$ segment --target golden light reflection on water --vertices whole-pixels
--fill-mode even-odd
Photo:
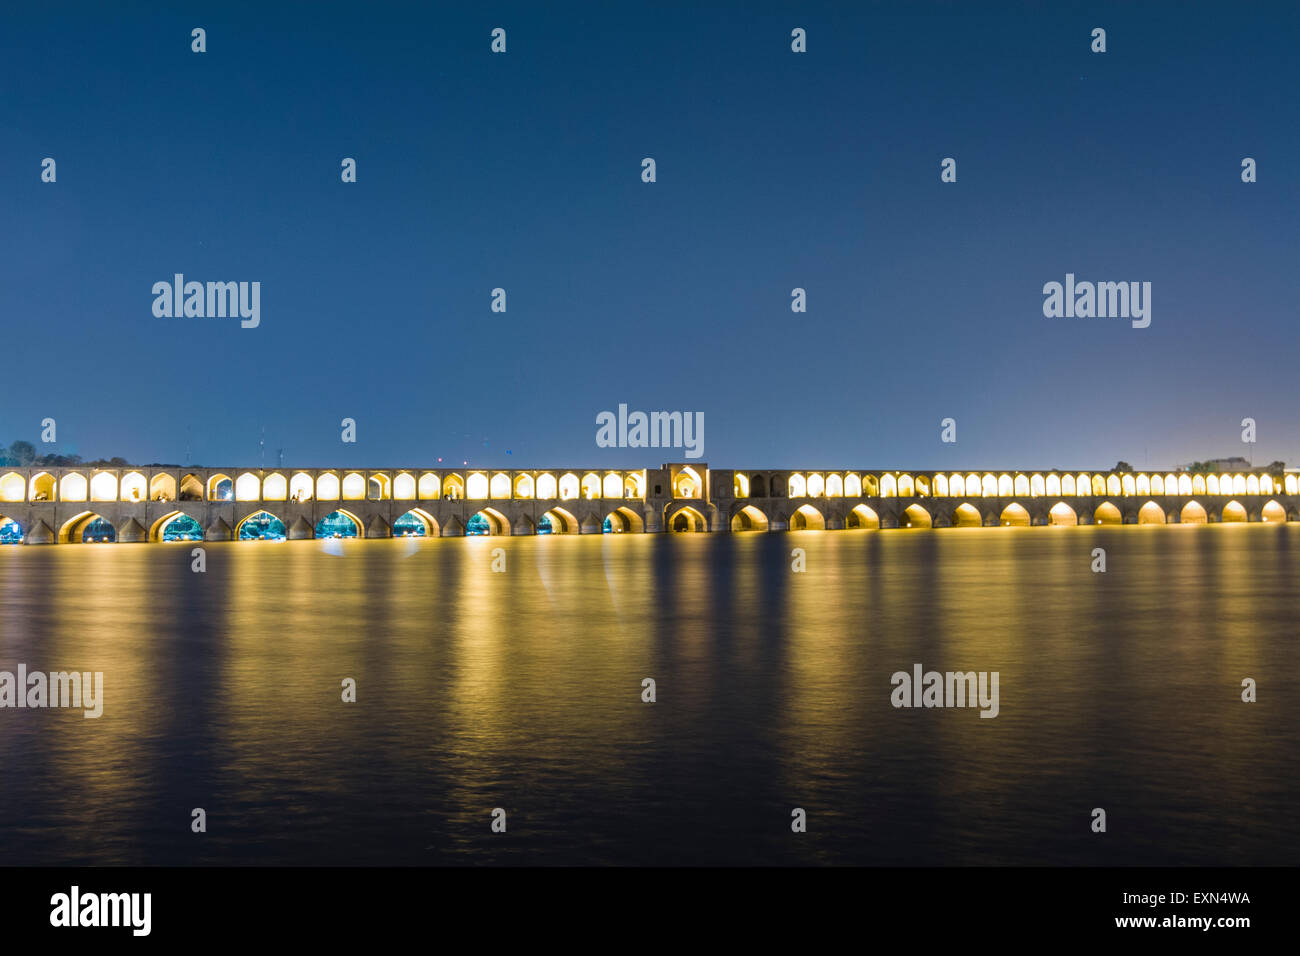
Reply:
[[[207,572],[191,572],[190,544],[9,548],[0,553],[0,668],[103,670],[107,708],[99,721],[68,712],[0,710],[0,824],[15,862],[885,862],[1237,863],[1278,861],[1300,848],[1286,809],[1297,794],[1291,763],[1298,732],[1293,625],[1298,527],[1245,525],[659,536],[649,535],[205,544]],[[976,709],[893,709],[889,675],[919,662],[927,670],[1000,672],[999,717],[981,720]],[[1088,837],[1087,814],[1097,804],[1118,810],[1126,825],[1103,846]],[[206,806],[213,830],[201,841],[190,838],[189,810]],[[493,806],[508,809],[510,840],[494,839],[486,824]],[[791,843],[789,811],[808,809],[810,830]],[[1260,704],[1240,703],[1241,678],[1260,680]],[[1107,549],[1107,573],[1092,573],[1092,548]],[[357,681],[357,703],[341,701],[343,679]],[[645,677],[656,680],[657,703],[640,700]],[[792,548],[805,550],[806,572],[792,571]]]

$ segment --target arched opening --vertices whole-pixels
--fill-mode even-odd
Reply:
[[[317,522],[314,529],[314,537],[319,538],[356,538],[361,536],[361,527],[359,519],[347,512],[341,511],[332,511]]]
[[[897,494],[897,483],[895,477],[891,474],[886,474],[881,476],[880,481],[880,497],[895,497]]]
[[[543,473],[537,477],[536,484],[536,498],[543,500],[553,500],[557,498],[558,492],[558,485],[557,480],[553,474],[547,473]]]
[[[733,475],[733,496],[736,498],[747,498],[749,495],[749,481],[747,476],[738,472]]]
[[[1061,482],[1061,494],[1067,496],[1076,496],[1076,490],[1075,477],[1068,474],[1062,477]]]
[[[437,537],[439,532],[437,521],[429,514],[420,509],[412,509],[395,520],[392,527],[392,533],[394,537]]]
[[[147,481],[140,472],[130,472],[121,478],[120,487],[120,496],[122,501],[133,502],[140,502],[148,499],[148,490]]]
[[[175,478],[167,473],[158,473],[151,477],[149,484],[149,498],[154,501],[175,501],[177,497],[177,487]]]
[[[435,500],[442,497],[440,476],[434,473],[425,473],[420,476],[418,483],[418,498],[425,500]]]
[[[242,502],[261,500],[261,483],[258,476],[250,473],[243,473],[238,477],[235,487],[235,499]]]
[[[1122,514],[1116,506],[1108,501],[1101,504],[1096,510],[1094,516],[1094,522],[1099,525],[1117,525],[1122,524]]]
[[[93,476],[90,483],[91,500],[103,502],[117,501],[118,496],[118,484],[116,475],[109,472],[100,472]]]
[[[183,501],[198,501],[203,500],[203,485],[199,478],[193,474],[186,474],[181,482],[178,500]]]
[[[952,497],[964,497],[966,494],[966,486],[964,477],[960,474],[955,473],[949,476],[948,485],[948,494]]]
[[[795,498],[807,497],[807,482],[801,473],[795,473],[789,476],[787,484],[788,492],[788,497]]]
[[[910,475],[905,474],[898,477],[897,482],[897,493],[899,497],[912,497],[916,494],[913,480]]]
[[[735,513],[731,521],[731,528],[732,532],[767,531],[769,527],[769,522],[766,514],[753,505],[746,505]]]
[[[991,474],[984,474],[981,484],[981,495],[987,497],[998,497],[998,481],[997,477]],[[1007,495],[1011,493],[1008,487]],[[968,480],[968,495],[969,493],[969,482]]]
[[[643,472],[626,474],[624,481],[624,497],[631,499],[644,499],[645,495],[645,481]]]
[[[946,475],[939,473],[934,476],[932,488],[933,486],[934,497],[949,497],[949,483]]]
[[[1232,500],[1225,505],[1222,512],[1221,521],[1224,523],[1232,523],[1245,522],[1249,519],[1246,510],[1239,502]]]
[[[381,474],[377,474],[367,477],[367,500],[374,501],[389,500],[391,483],[387,475]]]
[[[623,485],[622,475],[616,472],[605,475],[602,484],[602,496],[606,498],[617,498],[622,497]]]
[[[0,546],[4,545],[19,544],[23,543],[23,529],[15,520],[2,515],[0,515]]]
[[[880,523],[878,515],[868,506],[860,504],[851,509],[846,517],[845,526],[849,529],[879,529]]]
[[[470,518],[465,527],[465,536],[498,536],[511,534],[509,524],[501,513],[489,508],[480,511]]]
[[[414,476],[408,473],[398,473],[393,480],[393,499],[398,500],[414,500],[416,496],[416,480]]]
[[[1189,502],[1181,509],[1180,518],[1180,523],[1185,524],[1206,524],[1208,520],[1207,512],[1203,506],[1194,500]]]
[[[749,495],[756,498],[762,498],[767,497],[766,485],[766,481],[764,476],[760,474],[752,476],[749,483]]]
[[[952,517],[952,527],[982,527],[982,517],[978,509],[968,502],[963,502],[954,511]]]
[[[861,478],[855,474],[848,474],[844,481],[844,493],[845,497],[855,498],[862,497],[863,489]]]
[[[1269,500],[1263,507],[1261,515],[1261,521],[1273,523],[1286,521],[1286,514],[1285,510],[1279,503],[1274,500]]]
[[[641,532],[645,529],[642,517],[629,508],[619,507],[608,514],[603,522],[602,531],[606,533],[622,533]]]
[[[29,501],[33,502],[40,501],[50,501],[54,499],[55,491],[55,483],[52,475],[47,472],[42,472],[30,478],[29,487]]]
[[[534,496],[534,489],[535,485],[534,480],[531,475],[526,474],[522,474],[515,479],[514,486],[514,497],[518,499],[532,499]]]
[[[686,533],[705,532],[706,524],[702,515],[694,509],[689,507],[682,507],[670,516],[668,526],[670,531],[676,533]]]
[[[510,499],[512,495],[512,483],[509,475],[502,472],[497,472],[491,478],[489,490],[490,496],[494,499]]]
[[[583,477],[580,485],[582,498],[588,500],[592,500],[600,497],[601,489],[600,477],[593,473],[586,473]]]
[[[466,498],[473,500],[480,500],[489,498],[489,482],[488,478],[485,474],[476,472],[469,475],[466,481]]]
[[[284,501],[287,497],[287,481],[284,475],[277,473],[273,473],[265,478],[262,483],[262,494],[263,500],[272,501]]]
[[[287,535],[285,526],[279,518],[264,510],[260,510],[249,515],[239,522],[236,529],[236,540],[244,541],[251,540],[263,540],[282,541],[286,539]]]
[[[63,524],[59,533],[59,543],[103,543],[116,541],[116,530],[113,525],[99,515],[92,512],[82,512]]]
[[[578,521],[570,512],[561,508],[553,508],[548,511],[538,520],[537,529],[537,534],[577,534],[581,530]]]
[[[234,482],[228,475],[219,474],[209,478],[207,488],[207,496],[209,501],[229,501],[234,499]]]
[[[1031,497],[1043,497],[1047,492],[1047,484],[1041,474],[1035,474],[1031,476],[1029,484],[1029,493]],[[1048,477],[1048,482],[1055,481],[1056,489],[1052,494],[1059,495],[1059,478],[1053,474]]]
[[[343,479],[341,488],[342,494],[342,500],[357,501],[366,499],[367,481],[361,474],[353,472],[345,475]]]
[[[573,500],[578,498],[580,491],[579,482],[577,476],[571,473],[567,473],[561,477],[558,487],[559,497],[562,500]]]
[[[821,512],[810,505],[805,504],[796,509],[789,519],[789,530],[825,530],[825,519]]]
[[[780,475],[774,475],[769,479],[768,496],[772,498],[779,498],[785,496],[785,485]]]
[[[1028,527],[1032,524],[1029,512],[1020,503],[1012,502],[1007,505],[1001,513],[999,520],[1000,525],[1006,527]]]
[[[22,476],[13,471],[0,478],[0,500],[8,502],[23,502],[26,491],[26,483]]]
[[[825,481],[823,477],[820,473],[812,473],[807,478],[806,492],[808,497],[822,497],[825,492]]]
[[[929,528],[933,525],[929,512],[917,504],[912,504],[900,515],[900,525],[905,528]]]
[[[293,475],[289,483],[289,499],[294,502],[301,503],[312,499],[314,491],[314,482],[311,476],[305,473],[300,472]]]
[[[696,498],[701,497],[703,484],[697,472],[689,466],[685,466],[679,471],[673,482],[673,489],[674,497],[683,498]]]
[[[1030,496],[1030,487],[1028,478],[1022,474],[1017,474],[1013,480],[1014,494],[1018,497]]]
[[[1073,508],[1064,502],[1058,502],[1049,510],[1049,526],[1075,526],[1078,522],[1077,516]]]
[[[442,491],[444,499],[453,500],[463,500],[466,496],[466,487],[463,479],[457,474],[446,475],[442,482]]]
[[[60,480],[59,497],[62,502],[84,502],[87,498],[87,483],[85,477],[78,473],[69,473],[62,476]]]
[[[1153,501],[1147,501],[1138,512],[1138,524],[1158,524],[1162,525],[1166,523],[1166,515],[1163,509],[1158,504]]]
[[[156,541],[168,542],[183,541],[200,541],[204,539],[204,532],[202,527],[196,519],[182,512],[177,511],[163,516],[153,523],[149,533],[149,539]]]
[[[1009,497],[1015,494],[1013,479],[1009,474],[1005,473],[998,477],[997,491],[999,497]]]
[[[864,497],[879,497],[879,482],[876,476],[868,474],[862,477],[862,492]]]

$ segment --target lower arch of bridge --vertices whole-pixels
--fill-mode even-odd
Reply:
[[[1223,509],[1221,517],[1221,521],[1225,523],[1233,523],[1246,522],[1248,519],[1246,509],[1238,502],[1234,500],[1228,502]]]
[[[422,509],[416,508],[406,512],[394,521],[392,528],[393,537],[438,537],[440,529],[436,520],[432,515]]]
[[[148,532],[148,540],[153,541],[203,540],[203,529],[201,524],[191,516],[182,511],[174,511],[164,515],[152,523]]]
[[[694,508],[689,506],[683,506],[669,513],[665,526],[670,532],[688,532],[693,533],[707,531],[707,525],[702,514]]]
[[[574,534],[579,533],[579,524],[575,516],[564,508],[555,507],[544,513],[538,520],[537,534]]]
[[[1141,508],[1138,513],[1138,524],[1166,524],[1166,515],[1163,509],[1158,504],[1153,501],[1148,501]]]
[[[999,518],[999,524],[1003,526],[1022,527],[1029,527],[1032,523],[1028,510],[1022,505],[1016,502],[1011,502],[1002,511]]]
[[[601,530],[610,533],[621,533],[644,532],[644,523],[643,518],[630,508],[626,507],[620,507],[611,511],[606,517]]]
[[[1285,522],[1287,518],[1286,512],[1282,505],[1274,500],[1269,500],[1263,507],[1261,514],[1261,520],[1264,522]]]
[[[1062,501],[1058,501],[1049,511],[1049,526],[1074,526],[1078,524],[1077,514],[1072,507]]]
[[[84,511],[67,521],[61,526],[58,536],[59,543],[81,543],[95,541],[116,541],[116,530],[113,525],[94,512]]]
[[[752,505],[746,505],[737,511],[731,520],[731,528],[732,532],[765,531],[769,530],[769,521],[765,513],[760,509]]]
[[[825,530],[825,518],[819,510],[810,505],[806,504],[796,509],[792,514],[789,521],[789,530]]]
[[[900,526],[906,528],[928,528],[932,526],[932,520],[929,512],[918,504],[911,504],[903,511],[899,518]]]
[[[869,507],[860,503],[850,510],[846,516],[845,527],[849,529],[879,529],[880,525],[879,516]]]
[[[313,531],[315,538],[355,538],[363,536],[364,528],[363,524],[357,516],[351,512],[343,509],[338,509],[327,514],[316,523]]]
[[[968,502],[963,502],[952,512],[952,527],[980,527],[982,523],[982,517],[980,511],[974,506]]]
[[[502,513],[492,508],[485,508],[479,511],[466,522],[465,531],[466,536],[473,536],[477,534],[485,534],[491,536],[507,536],[511,534],[511,530],[509,522]]]
[[[276,516],[264,510],[258,510],[246,516],[236,525],[235,534],[235,539],[240,541],[255,540],[285,540],[287,536],[287,530],[283,522]]]
[[[23,543],[23,529],[17,521],[4,515],[0,515],[0,545],[13,544],[19,544]]]
[[[1185,524],[1206,524],[1208,520],[1206,509],[1201,504],[1194,500],[1191,500],[1184,505],[1180,513],[1180,523]]]
[[[1096,510],[1094,516],[1094,522],[1099,525],[1117,525],[1123,523],[1123,518],[1121,512],[1113,503],[1106,501],[1101,504]]]

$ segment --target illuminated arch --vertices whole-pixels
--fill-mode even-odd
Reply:
[[[148,484],[143,474],[133,471],[123,476],[120,482],[120,497],[122,501],[145,501],[148,497]]]
[[[825,481],[823,477],[820,473],[812,473],[808,475],[806,488],[808,497],[822,497],[825,492]]]
[[[514,497],[520,499],[532,499],[534,495],[535,482],[532,476],[528,474],[522,474],[517,476],[514,482]]]
[[[1106,494],[1112,497],[1123,495],[1122,484],[1118,476],[1111,474],[1106,481]]]
[[[187,474],[182,478],[178,500],[183,501],[200,501],[204,499],[204,493],[203,484],[196,474]]]
[[[1123,496],[1130,497],[1136,494],[1134,475],[1126,472],[1119,480],[1120,492]],[[1112,475],[1108,482],[1108,488],[1111,486],[1115,476]]]
[[[1152,494],[1151,483],[1147,475],[1143,474],[1139,474],[1136,479],[1136,495],[1143,496]]]
[[[23,543],[23,528],[18,522],[0,513],[0,545],[17,545]]]
[[[1101,475],[1093,475],[1092,480],[1092,493],[1094,497],[1106,496],[1107,483],[1105,477]]]
[[[52,501],[55,497],[55,482],[53,476],[47,472],[41,472],[31,477],[28,490],[28,500],[32,502],[41,501]]]
[[[426,472],[421,475],[418,481],[417,490],[418,500],[435,500],[441,498],[442,494],[441,480],[439,474]]]
[[[1260,492],[1258,475],[1251,474],[1245,477],[1245,494],[1250,495],[1258,495]]]
[[[262,483],[262,499],[270,501],[283,501],[287,499],[287,481],[284,475],[279,473],[273,473],[265,478]]]
[[[624,497],[631,499],[644,499],[645,483],[644,472],[631,472],[626,474],[624,481]]]
[[[261,482],[257,475],[247,472],[240,475],[235,481],[235,500],[243,502],[261,500]]]
[[[601,481],[599,476],[594,473],[588,473],[584,474],[580,486],[582,497],[587,500],[592,500],[600,497],[601,493]]]
[[[579,524],[575,516],[565,509],[557,507],[549,510],[538,521],[538,534],[579,534]]]
[[[907,528],[929,528],[933,525],[929,511],[915,503],[908,506],[900,516],[900,526]]]
[[[157,473],[149,480],[149,498],[154,501],[175,501],[177,497],[177,485],[174,476],[168,473]]]
[[[1018,497],[1030,496],[1030,487],[1029,480],[1024,474],[1017,474],[1013,479],[1013,494]]]
[[[802,498],[807,496],[807,487],[805,478],[800,473],[794,473],[789,478],[787,486],[788,488],[788,497],[793,498]]]
[[[1163,509],[1158,504],[1153,501],[1147,501],[1140,509],[1138,515],[1138,524],[1166,524],[1166,515]]]
[[[569,500],[578,499],[580,492],[580,486],[578,478],[574,473],[566,473],[560,479],[558,488],[560,500]]]
[[[684,532],[701,533],[707,531],[707,524],[702,514],[693,507],[683,505],[678,507],[675,511],[670,512],[666,525],[667,529],[671,532],[680,533]]]
[[[352,512],[342,509],[338,509],[327,514],[318,521],[313,529],[315,538],[359,538],[364,536],[364,527],[360,519]]]
[[[625,506],[620,506],[607,514],[602,525],[602,530],[608,528],[609,533],[639,533],[644,531],[644,519],[632,509]]]
[[[394,477],[393,484],[393,499],[398,500],[413,500],[417,498],[417,482],[415,477],[409,473],[401,472]]]
[[[1287,518],[1285,508],[1274,500],[1269,500],[1263,507],[1261,514],[1261,521],[1270,523],[1285,522]]]
[[[1001,526],[1029,527],[1032,523],[1028,509],[1016,502],[1011,502],[1002,511],[999,520]]]
[[[948,480],[946,476],[942,474],[936,474],[934,478],[933,485],[934,495],[937,497],[948,497],[949,491],[948,484]]]
[[[468,475],[465,485],[465,497],[470,500],[482,500],[489,498],[490,484],[487,475],[481,472],[475,472]]]
[[[674,480],[673,486],[674,496],[681,498],[702,498],[703,482],[698,473],[690,465],[681,469]]]
[[[1203,506],[1196,501],[1193,500],[1186,503],[1183,507],[1180,514],[1180,523],[1185,524],[1206,524],[1208,520],[1207,512]]]
[[[319,475],[316,480],[315,496],[316,500],[325,501],[335,501],[340,500],[341,487],[339,478],[336,474],[327,472]]]
[[[998,497],[999,485],[998,478],[992,474],[985,474],[981,480],[981,495],[985,497]],[[968,480],[968,494],[970,493]]]
[[[485,519],[487,526],[487,534],[491,536],[507,536],[511,534],[510,524],[503,514],[493,508],[484,508],[478,512],[467,522],[466,529],[467,536],[474,534],[470,527],[477,522],[473,519],[478,518]]]
[[[1179,476],[1177,480],[1178,495],[1189,495],[1193,494],[1204,495],[1207,493],[1207,487],[1203,476],[1198,475],[1194,478],[1184,473]],[[1166,485],[1167,493],[1169,486],[1167,481]]]
[[[234,499],[234,483],[231,477],[222,473],[219,473],[210,477],[207,482],[206,498],[210,501],[229,501]]]
[[[982,517],[978,509],[968,502],[963,502],[956,507],[952,513],[951,526],[956,527],[982,527]]]
[[[1267,495],[1275,493],[1275,484],[1272,476],[1268,474],[1259,475],[1259,493],[1263,495]],[[1249,489],[1249,478],[1248,480],[1248,491]]]
[[[879,518],[875,511],[863,504],[859,504],[850,510],[846,517],[845,526],[849,529],[879,529],[880,525]]]
[[[623,496],[623,479],[621,474],[617,472],[610,472],[603,477],[602,484],[602,497],[607,498],[619,498]]]
[[[1245,507],[1234,499],[1224,505],[1221,517],[1222,523],[1235,523],[1248,521],[1248,516]]]
[[[1013,480],[1009,474],[1004,473],[997,478],[997,495],[1000,497],[1009,497],[1015,494],[1014,484]]]
[[[975,473],[967,473],[965,480],[965,487],[964,492],[965,496],[972,497],[983,496],[984,486],[981,477]],[[997,487],[994,479],[993,489]]]
[[[1286,474],[1283,481],[1285,493],[1289,495],[1294,495],[1298,493],[1298,485],[1296,474]]]
[[[297,502],[311,500],[314,493],[314,482],[311,476],[302,472],[294,474],[290,480],[289,491],[290,500]]]
[[[192,516],[178,510],[163,515],[151,524],[148,535],[150,541],[203,541],[203,529],[200,523]]]
[[[1076,478],[1076,496],[1089,496],[1092,492],[1091,477],[1086,473],[1080,473]]]
[[[538,477],[536,483],[536,496],[538,499],[549,500],[557,498],[557,481],[554,475],[549,473],[544,473]]]
[[[246,516],[236,525],[234,537],[236,541],[261,540],[281,541],[287,539],[287,528],[281,519],[275,515],[265,510],[258,510]]]
[[[1150,476],[1150,493],[1159,496],[1165,494],[1164,487],[1164,477],[1158,474]]]
[[[439,537],[440,529],[437,520],[428,512],[419,508],[413,508],[397,518],[394,522],[392,528],[393,537]]]
[[[880,477],[880,497],[897,497],[897,482],[894,475],[886,473]]]
[[[897,495],[900,497],[916,497],[914,478],[907,474],[903,474],[898,477],[897,482]]]
[[[1164,479],[1164,494],[1169,495],[1178,494],[1179,483],[1178,476],[1173,474],[1167,474]]]
[[[1247,487],[1245,477],[1241,474],[1237,474],[1232,477],[1231,493],[1235,495],[1243,495],[1247,493]],[[1222,479],[1220,483],[1221,490],[1225,487]],[[1228,494],[1226,490],[1221,493]]]
[[[0,478],[0,500],[8,502],[23,502],[26,492],[26,482],[21,475],[15,472],[9,472]]]
[[[844,489],[843,480],[839,474],[832,474],[827,476],[826,480],[825,493],[827,497],[844,497]]]
[[[110,523],[94,512],[83,511],[63,523],[60,527],[58,538],[59,543],[86,543],[96,541],[116,541],[116,530]]]
[[[1205,493],[1212,495],[1225,494],[1230,493],[1230,489],[1221,489],[1219,476],[1211,474],[1205,477]],[[1230,480],[1225,475],[1225,483],[1230,484]]]
[[[355,472],[345,474],[341,484],[341,490],[342,500],[353,501],[361,501],[366,499],[367,483],[364,476]]]
[[[930,497],[931,485],[929,477],[923,476],[916,476],[914,480],[915,482],[916,496],[921,497]]]
[[[1066,496],[1076,496],[1076,488],[1075,477],[1070,474],[1061,475],[1060,486],[1060,494]]]
[[[367,500],[375,501],[390,500],[391,481],[388,475],[383,473],[372,473],[367,479]]]
[[[744,473],[736,472],[733,476],[733,497],[738,498],[745,498],[749,497],[749,479]]]
[[[1031,497],[1043,497],[1047,492],[1047,483],[1041,474],[1034,474],[1029,481],[1029,493]],[[1048,481],[1058,478],[1054,475],[1049,475]],[[1059,479],[1057,480],[1058,489],[1053,493],[1059,495]]]
[[[1123,524],[1122,515],[1118,507],[1109,501],[1105,501],[1095,509],[1094,522],[1099,525]]]
[[[444,498],[452,500],[461,500],[466,498],[466,487],[465,482],[459,474],[453,473],[444,477],[442,481],[442,493]]]
[[[1051,508],[1049,512],[1049,525],[1054,526],[1072,526],[1077,525],[1078,521],[1077,516],[1073,508],[1061,500]]]
[[[879,482],[876,476],[867,474],[862,477],[862,490],[865,497],[879,497]]]
[[[492,499],[509,499],[512,495],[512,483],[509,475],[503,472],[498,472],[493,474],[489,487],[489,492]]]
[[[805,504],[797,508],[790,517],[788,525],[789,530],[825,530],[825,519],[822,513],[816,508],[809,504]]]
[[[83,502],[87,500],[87,482],[84,476],[78,473],[68,473],[63,475],[60,481],[59,497],[62,502]]]
[[[737,511],[731,520],[730,528],[734,532],[757,531],[767,531],[769,527],[769,521],[765,513],[753,505],[746,505]]]
[[[949,477],[948,488],[950,497],[964,497],[966,493],[965,479],[960,473],[954,473]]]
[[[100,472],[93,475],[90,482],[91,501],[109,502],[118,500],[118,482],[116,476],[110,472]]]

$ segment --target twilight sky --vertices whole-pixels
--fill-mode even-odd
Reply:
[[[1039,468],[1164,467],[1221,454],[1300,463],[1295,364],[1300,277],[1300,7],[1294,4],[1003,4],[983,14],[964,4],[656,4],[311,4],[194,4],[188,12],[149,13],[141,5],[63,4],[0,14],[0,308],[7,336],[0,442],[38,440],[43,417],[56,418],[59,442],[40,450],[184,463],[256,467],[264,427],[267,464],[327,465],[641,466],[682,459],[681,450],[597,448],[595,415],[625,402],[631,409],[704,412],[704,459],[716,467]],[[243,330],[237,319],[155,318],[151,286],[180,272],[193,281],[261,281],[261,327]],[[1152,322],[1044,317],[1042,285],[1070,272],[1080,280],[1152,282]],[[490,30],[508,30],[508,53],[490,53]],[[340,182],[342,157],[358,160],[358,183]],[[939,442],[942,418],[957,419],[957,444]],[[807,289],[808,313],[791,313],[791,288]],[[1090,31],[1106,28],[1108,53],[1090,53]],[[1258,421],[1258,445],[1239,440],[1245,416]],[[792,28],[807,29],[808,53],[790,52]],[[957,159],[958,182],[940,183],[942,158]],[[507,289],[508,312],[489,311],[492,288]],[[1241,183],[1241,159],[1257,160],[1259,182]],[[208,53],[189,51],[194,26],[206,28]],[[340,442],[342,418],[357,420],[357,444]],[[57,183],[39,181],[44,157],[57,160]],[[640,181],[645,156],[656,158],[658,182]]]

